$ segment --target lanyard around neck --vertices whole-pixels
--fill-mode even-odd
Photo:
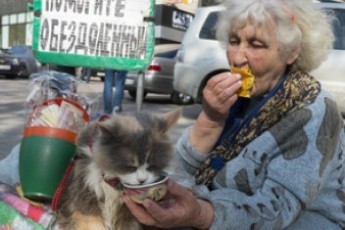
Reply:
[[[229,119],[230,125],[224,129],[217,143],[218,144],[222,143],[225,140],[227,144],[231,144],[242,128],[248,124],[257,114],[261,108],[269,99],[275,95],[277,91],[281,88],[285,80],[288,75],[288,71],[286,71],[280,78],[278,82],[274,88],[268,93],[255,105],[248,112],[243,118],[244,119],[239,118],[239,114],[243,114],[243,110],[247,110],[249,105],[248,101],[245,101],[251,99],[244,99],[240,98],[237,104],[234,109],[238,109],[237,111],[233,111],[230,107],[230,112]],[[230,136],[232,137],[230,139],[226,138]]]

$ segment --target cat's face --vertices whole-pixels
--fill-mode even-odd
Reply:
[[[102,174],[104,178],[109,179],[118,178],[122,183],[131,184],[145,184],[154,182],[162,176],[170,165],[172,158],[173,150],[173,146],[168,136],[167,132],[170,128],[177,120],[180,113],[175,111],[164,116],[153,116],[152,114],[142,113],[132,116],[121,116],[117,115],[108,120],[98,123],[95,130],[96,134],[92,136],[92,153],[90,153],[95,170],[97,170]]]

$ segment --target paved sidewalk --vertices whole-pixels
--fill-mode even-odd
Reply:
[[[8,154],[15,145],[20,142],[24,124],[26,111],[25,106],[25,99],[29,92],[28,85],[29,81],[25,79],[7,80],[1,77],[0,78],[1,87],[0,92],[0,160],[7,156]],[[143,110],[146,110],[160,113],[164,113],[172,110],[178,107],[178,106],[171,103],[168,96],[154,95],[149,95],[145,100],[143,104]],[[172,135],[173,140],[176,141],[183,130],[194,122],[196,117],[200,110],[200,105],[190,105],[188,106],[183,106],[183,114],[174,128]],[[92,90],[89,92],[93,97],[102,94],[103,86],[103,82],[94,79],[89,85]],[[137,107],[134,100],[130,99],[129,95],[125,94],[124,103],[123,107],[125,112],[135,112]]]

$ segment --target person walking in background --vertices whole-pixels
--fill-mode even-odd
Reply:
[[[124,86],[125,80],[127,73],[127,71],[119,70],[118,70],[109,69],[105,70],[105,78],[103,94],[104,102],[104,111],[106,114],[117,113],[122,111],[122,103],[124,91]],[[113,88],[115,82],[115,89],[114,98],[113,95]]]
[[[81,80],[86,82],[87,83],[91,82],[90,81],[91,73],[91,68],[85,67],[83,67],[82,70],[81,76]]]

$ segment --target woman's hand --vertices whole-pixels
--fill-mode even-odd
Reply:
[[[214,212],[212,205],[207,202],[196,198],[191,191],[170,180],[168,182],[168,196],[162,201],[157,203],[150,200],[145,200],[143,204],[139,205],[133,202],[128,196],[124,196],[124,201],[132,213],[138,220],[141,223],[145,225],[154,226],[161,228],[186,227],[194,227],[200,229],[208,229],[212,224]]]
[[[225,72],[214,76],[208,81],[203,91],[203,110],[198,117],[190,132],[190,141],[192,146],[200,153],[208,153],[212,150],[222,131],[229,113],[229,108],[237,101],[238,97],[236,93],[242,85],[239,74],[232,74],[229,72]]]
[[[241,76],[238,74],[233,74],[229,72],[224,72],[211,77],[203,90],[203,109],[208,119],[215,122],[224,121],[227,117],[229,112],[229,108],[237,101],[238,97],[236,93],[242,85]]]

